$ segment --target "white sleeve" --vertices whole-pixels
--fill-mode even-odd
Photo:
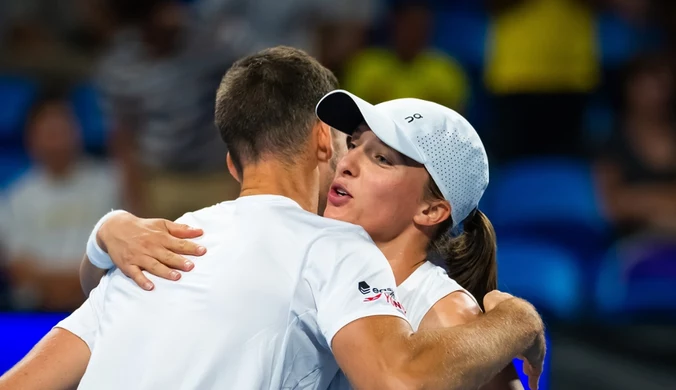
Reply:
[[[77,309],[70,315],[58,323],[55,327],[64,329],[72,333],[82,339],[93,352],[99,332],[100,326],[99,320],[103,313],[103,302],[105,290],[109,280],[109,276],[105,275],[101,280],[98,286],[92,290],[88,299]]]
[[[377,315],[390,315],[406,319],[404,309],[396,297],[396,282],[389,263],[372,241],[357,233],[342,232],[321,237],[310,248],[306,278],[313,292],[317,308],[317,317],[318,325],[329,347],[335,334],[344,326],[360,318]]]

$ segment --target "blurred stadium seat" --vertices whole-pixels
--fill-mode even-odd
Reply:
[[[0,123],[0,192],[23,173],[29,166],[29,160],[23,148],[23,131],[30,108],[37,94],[37,83],[30,79],[11,75],[0,75]]]
[[[499,289],[527,299],[540,309],[559,318],[571,318],[576,315],[581,307],[582,279],[578,261],[572,254],[558,247],[541,243],[515,240],[498,240],[498,263]]]
[[[649,312],[656,313],[676,313],[676,244],[661,242],[649,239],[619,243],[609,250],[599,272],[595,296],[597,309],[603,314],[632,314]]]
[[[469,9],[463,9],[443,9],[435,14],[435,27],[434,46],[450,54],[464,66],[471,69],[479,68],[483,65],[485,53],[485,44],[488,31],[488,15],[481,10]]]
[[[99,152],[105,150],[108,133],[108,123],[103,113],[100,97],[93,85],[89,84],[82,84],[74,88],[71,97],[72,104],[82,130],[85,147],[90,151]]]
[[[24,173],[30,168],[30,162],[29,158],[23,150],[19,148],[8,148],[0,147],[0,193],[9,186]]]
[[[37,90],[37,84],[29,79],[7,75],[1,75],[0,80],[0,114],[0,145],[20,145],[22,136],[23,127],[32,103],[36,96]]]
[[[530,240],[536,240],[562,246],[583,260],[589,261],[598,258],[608,247],[610,240],[609,227],[602,215],[598,204],[590,166],[584,162],[566,158],[543,157],[516,162],[501,168],[489,188],[485,204],[490,213],[490,218],[495,227],[498,237],[507,238],[517,238],[526,237]]]

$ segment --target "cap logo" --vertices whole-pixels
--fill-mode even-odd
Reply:
[[[410,116],[405,117],[405,120],[409,123],[413,122],[416,119],[421,119],[423,118],[421,114],[417,113],[414,114]]]

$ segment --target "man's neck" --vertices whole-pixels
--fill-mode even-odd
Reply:
[[[411,226],[394,239],[386,242],[375,242],[378,247],[388,260],[393,271],[397,285],[403,283],[418,267],[423,264],[427,257],[427,246],[429,242],[428,238],[419,230],[415,226]]]
[[[319,184],[318,169],[300,164],[294,165],[282,164],[276,161],[262,161],[244,168],[240,196],[263,195],[263,194],[284,196],[295,201],[305,210],[317,214]]]

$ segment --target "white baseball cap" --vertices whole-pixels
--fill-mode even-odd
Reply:
[[[445,198],[451,205],[452,211],[453,229],[457,229],[472,211],[476,209],[489,181],[489,169],[486,151],[477,133],[467,120],[453,110],[433,102],[411,98],[397,99],[373,105],[344,90],[335,90],[324,96],[316,106],[316,114],[320,120],[339,131],[350,135],[364,122],[382,142],[404,155],[423,165]]]

